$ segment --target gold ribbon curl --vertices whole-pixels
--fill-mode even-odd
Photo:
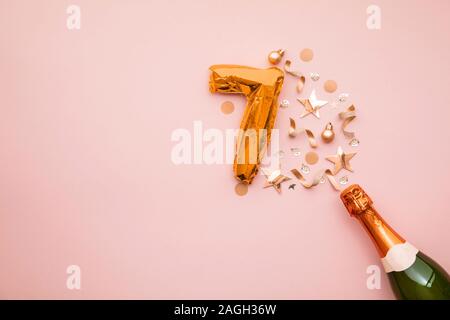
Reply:
[[[298,93],[301,93],[303,90],[306,78],[304,76],[301,72],[291,70],[291,62],[290,60],[286,60],[284,66],[284,71],[288,74],[293,76],[297,78],[299,78],[296,87],[296,89]]]
[[[301,76],[298,81],[296,87],[297,93],[301,93],[303,90],[305,82],[305,77],[303,76]]]
[[[343,120],[342,127],[342,131],[345,137],[350,139],[354,138],[355,134],[354,132],[347,131],[346,128],[356,117],[356,109],[354,105],[351,105],[351,106],[346,109],[348,110],[339,113],[339,117]]]
[[[291,172],[300,182],[304,188],[309,189],[314,187],[318,185],[319,184],[322,177],[327,176],[326,177],[334,189],[334,190],[339,191],[341,190],[338,183],[337,182],[334,178],[332,171],[330,169],[322,170],[316,173],[311,183],[306,182],[306,180],[300,172],[300,171],[296,169],[292,169]]]
[[[284,66],[284,71],[290,75],[291,75],[295,77],[300,78],[304,77],[302,73],[298,71],[295,71],[291,70],[291,62],[290,60],[286,60]]]
[[[289,136],[293,138],[297,136],[298,134],[305,133],[308,139],[311,148],[317,148],[317,143],[315,139],[314,135],[311,130],[310,130],[306,128],[296,129],[296,124],[294,119],[290,118],[289,117],[290,123],[289,132]]]

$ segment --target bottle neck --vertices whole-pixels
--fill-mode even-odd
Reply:
[[[376,247],[381,258],[384,258],[388,252],[392,247],[396,245],[405,243],[405,240],[387,224],[374,208],[370,205],[363,211],[355,215],[370,236]]]

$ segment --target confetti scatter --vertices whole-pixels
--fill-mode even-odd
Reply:
[[[239,182],[241,183],[236,184],[235,189],[235,193],[240,196],[243,196],[247,194],[248,190],[248,184],[243,182]]]
[[[320,119],[319,110],[328,103],[332,109],[340,109],[335,111],[340,119],[341,131],[348,140],[348,146],[354,148],[360,145],[360,141],[355,137],[355,133],[346,129],[356,117],[356,107],[351,105],[350,93],[337,92],[339,83],[331,79],[321,79],[320,73],[308,71],[323,71],[319,69],[307,70],[303,75],[301,61],[309,62],[314,59],[314,51],[306,47],[299,54],[301,60],[299,66],[294,60],[294,68],[292,61],[284,58],[285,50],[274,50],[266,57],[271,65],[284,64],[281,79],[291,81],[297,93],[297,99],[301,105],[302,112],[300,118],[313,114],[315,118]],[[335,176],[343,169],[353,172],[350,161],[357,153],[345,153],[340,145],[336,154],[325,157],[317,152],[318,144],[312,131],[302,126],[298,129],[294,118],[290,118],[289,137],[294,138],[305,132],[311,149],[304,152],[299,148],[303,146],[297,144],[293,141],[298,147],[291,147],[289,157],[296,157],[296,161],[301,164],[299,168],[290,171],[304,188],[309,189],[321,184],[327,184],[327,180],[337,192],[341,187],[349,183],[349,175],[339,177]],[[292,176],[283,175],[280,166],[281,161],[285,156],[285,152],[279,148],[277,152],[273,151],[270,159],[278,161],[278,170],[264,168],[260,169],[266,178],[264,188],[273,188],[280,194],[283,182],[292,180]],[[327,122],[325,127],[320,133],[322,143],[333,143],[338,133],[334,131],[332,122]],[[272,105],[272,107],[285,109],[294,107],[294,102],[291,106],[292,97],[286,96],[278,101],[279,105]],[[245,182],[235,184],[235,192],[239,197],[248,194],[249,183]],[[231,114],[236,109],[232,101],[224,101],[221,105],[222,114]],[[322,168],[318,171],[314,170],[321,157],[334,164],[332,169]],[[315,92],[322,89],[323,94],[333,94],[332,101],[319,100]],[[308,98],[304,98],[304,92],[306,80],[308,85],[313,84]],[[286,184],[289,190],[295,190],[297,184],[292,181]],[[267,70],[281,71],[277,68],[273,67]],[[284,79],[287,74],[291,76]]]
[[[344,103],[342,102],[346,102],[349,96],[349,94],[347,93],[344,93],[340,94],[338,98],[339,102]]]
[[[310,172],[310,168],[306,165],[302,164],[301,169],[300,169],[302,173],[307,174],[311,173]]]
[[[297,157],[301,155],[301,151],[300,148],[291,148],[291,151],[293,155]]]
[[[235,108],[233,103],[230,101],[226,101],[222,103],[221,108],[222,113],[226,114],[230,114],[233,113]]]
[[[350,140],[349,144],[350,146],[355,147],[359,146],[360,142],[358,139],[354,138],[351,140]]]
[[[348,176],[344,176],[339,179],[339,183],[342,185],[346,185],[348,182],[349,181]]]
[[[337,89],[337,85],[336,81],[332,80],[327,80],[324,84],[324,90],[329,93],[334,93]]]
[[[285,99],[283,99],[280,104],[280,107],[283,108],[288,108],[290,104],[289,100]]]
[[[311,80],[316,81],[320,80],[320,75],[317,73],[311,73],[310,76]]]
[[[319,159],[319,157],[317,153],[313,151],[309,151],[305,156],[305,160],[309,165],[313,165],[317,163]]]
[[[313,50],[308,48],[304,48],[300,53],[300,59],[305,62],[308,62],[312,60],[314,56]]]

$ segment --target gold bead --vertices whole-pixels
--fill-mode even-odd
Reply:
[[[285,51],[281,49],[277,50],[275,50],[269,53],[268,58],[269,62],[274,65],[278,64],[281,60],[283,56]]]
[[[333,141],[335,136],[335,132],[334,134],[332,123],[331,122],[327,124],[321,135],[322,139],[325,143],[329,143]]]

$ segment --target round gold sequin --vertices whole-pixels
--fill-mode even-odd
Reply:
[[[319,159],[318,153],[311,151],[305,155],[305,160],[308,164],[313,165],[317,163]]]
[[[324,84],[324,89],[326,92],[331,93],[335,92],[337,89],[337,85],[336,81],[332,80],[327,80]]]
[[[234,110],[234,104],[230,101],[226,101],[222,103],[221,107],[221,111],[225,114],[231,114]]]
[[[314,56],[313,50],[308,48],[304,49],[303,49],[300,54],[300,59],[306,62],[308,62],[312,60]]]
[[[242,196],[246,195],[248,191],[248,185],[247,183],[239,182],[235,187],[235,191],[237,195]]]

